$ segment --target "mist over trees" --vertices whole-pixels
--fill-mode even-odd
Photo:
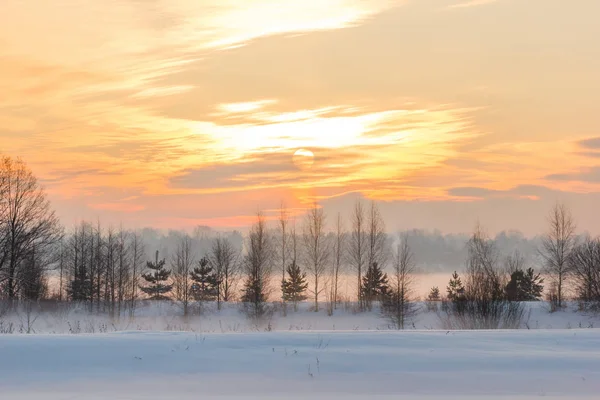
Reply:
[[[240,303],[247,316],[259,319],[269,315],[275,308],[291,303],[295,311],[299,302],[310,301],[312,311],[319,312],[324,301],[331,316],[341,303],[355,302],[357,312],[378,310],[399,329],[404,329],[419,310],[418,301],[428,294],[416,292],[416,281],[426,273],[448,273],[449,280],[447,289],[431,288],[427,309],[435,312],[439,301],[451,326],[466,328],[517,327],[523,312],[523,302],[549,299],[553,312],[562,309],[566,300],[579,300],[582,309],[600,309],[600,239],[576,232],[576,224],[567,206],[559,203],[549,213],[547,231],[537,237],[527,238],[516,231],[503,232],[491,237],[478,225],[470,235],[410,230],[400,234],[387,232],[376,202],[357,201],[351,213],[330,219],[321,204],[315,202],[305,211],[282,209],[266,214],[258,211],[255,221],[246,234],[237,231],[219,232],[207,227],[197,227],[191,232],[147,228],[134,231],[122,227],[106,226],[100,221],[82,221],[66,229],[61,226],[44,191],[23,161],[2,157],[0,165],[0,299],[14,301],[50,299],[80,303],[90,311],[118,317],[127,312],[133,317],[139,301],[172,301],[181,306],[182,317],[192,315],[202,308],[194,305],[215,302],[219,311],[224,303]],[[341,290],[341,280],[346,283],[346,291]]]

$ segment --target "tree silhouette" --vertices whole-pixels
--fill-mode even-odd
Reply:
[[[282,290],[284,301],[291,302],[294,304],[294,309],[297,310],[297,303],[308,299],[305,293],[308,287],[305,271],[304,274],[296,263],[293,263],[287,267],[287,273],[288,277],[282,281]]]
[[[432,287],[427,299],[432,302],[440,301],[441,300],[440,291],[438,287],[436,286],[437,287]]]
[[[362,289],[362,297],[366,304],[367,308],[371,309],[373,301],[382,300],[387,294],[389,289],[388,282],[388,277],[379,266],[377,262],[375,262],[369,266],[366,274],[363,278]]]
[[[505,289],[507,300],[512,301],[536,301],[540,299],[542,295],[544,279],[540,278],[540,274],[535,274],[533,268],[529,268],[525,271],[518,269],[511,274],[511,278]]]
[[[171,292],[173,285],[168,283],[171,274],[170,270],[165,269],[165,259],[159,260],[159,253],[157,250],[155,261],[154,263],[149,261],[146,266],[151,272],[142,274],[142,278],[148,283],[148,286],[141,286],[140,289],[149,296],[151,300],[163,300],[168,299],[167,293]]]
[[[216,300],[219,293],[219,285],[220,283],[217,274],[209,264],[209,260],[205,257],[198,262],[198,266],[190,273],[191,280],[193,281],[191,291],[194,298],[198,301],[212,301]]]
[[[452,275],[452,276],[447,287],[447,296],[450,301],[455,302],[464,299],[465,289],[461,279],[456,271]]]

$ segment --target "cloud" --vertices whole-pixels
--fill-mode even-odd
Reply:
[[[133,197],[140,208],[131,220],[163,223],[200,220],[229,221],[228,217],[250,215],[261,203],[273,208],[281,197],[300,208],[313,198],[324,200],[354,193],[391,203],[402,201],[442,202],[448,211],[453,203],[478,198],[509,201],[539,195],[523,185],[548,185],[558,190],[594,190],[591,182],[573,184],[567,179],[543,180],[560,171],[582,171],[593,166],[597,143],[571,141],[574,132],[597,132],[597,119],[591,117],[598,91],[587,44],[580,37],[594,37],[595,24],[582,18],[594,15],[594,6],[560,7],[546,16],[547,25],[526,18],[539,8],[539,0],[523,3],[509,35],[505,31],[507,16],[481,10],[474,21],[468,12],[438,13],[436,2],[371,0],[284,0],[275,7],[272,0],[225,1],[217,0],[115,0],[107,3],[69,2],[69,7],[33,0],[7,0],[0,2],[0,85],[4,91],[0,99],[0,144],[4,152],[23,156],[50,190],[53,200],[65,215],[107,215],[122,208],[118,199]],[[296,148],[308,148],[315,152],[315,166],[309,172],[296,169],[290,161]],[[554,27],[561,21],[577,21],[557,40]],[[557,84],[565,88],[561,96],[546,96]],[[473,22],[487,27],[474,36],[469,27]],[[472,1],[455,5],[459,8],[484,4]],[[516,51],[521,46],[545,53]],[[71,201],[79,197],[81,210]],[[505,188],[520,187],[523,193]]]
[[[481,198],[496,194],[501,193],[500,191],[483,188],[475,187],[458,187],[456,188],[452,188],[448,190],[448,194],[452,196],[463,197],[477,197]]]
[[[472,0],[464,2],[448,6],[448,9],[453,9],[468,8],[475,7],[494,3],[498,0]]]
[[[572,173],[561,173],[546,175],[545,179],[552,181],[561,181],[570,182],[574,181],[581,182],[593,183],[595,184],[600,183],[600,167],[593,167],[580,172]]]
[[[104,203],[102,204],[89,204],[88,207],[94,210],[113,211],[111,212],[129,213],[138,212],[143,210],[146,208],[142,205],[140,205],[125,203]]]
[[[574,154],[578,156],[581,156],[591,158],[600,158],[600,152],[590,151],[583,151],[581,152],[575,152]]]
[[[177,176],[170,179],[170,186],[174,188],[179,188],[199,190],[207,190],[216,192],[220,191],[228,191],[232,189],[241,190],[253,185],[264,185],[270,175],[274,174],[278,176],[295,173],[295,168],[292,163],[292,153],[273,153],[251,157],[247,157],[230,164],[214,164],[198,169],[187,169],[183,171]]]
[[[514,198],[535,200],[557,192],[554,190],[544,186],[534,185],[521,185],[505,190],[493,189],[478,187],[457,187],[448,189],[448,194],[452,196],[459,197],[483,199],[496,198]]]
[[[254,113],[268,105],[273,104],[277,102],[276,100],[259,100],[255,101],[244,102],[236,103],[220,104],[216,107],[225,115],[238,114],[243,114]]]
[[[600,150],[600,137],[593,137],[595,138],[590,138],[578,141],[579,146],[580,146],[586,149],[596,150]]]

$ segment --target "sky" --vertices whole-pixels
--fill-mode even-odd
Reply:
[[[0,152],[24,158],[39,178],[66,226],[85,218],[126,226],[186,229],[202,224],[221,229],[244,229],[260,209],[272,218],[282,203],[298,216],[316,200],[325,207],[331,223],[338,211],[347,217],[356,199],[378,200],[389,231],[414,228],[468,232],[478,221],[491,232],[514,228],[530,235],[544,231],[548,211],[557,200],[572,208],[580,229],[600,234],[600,89],[600,3],[596,0],[270,0],[3,0],[0,4]]]

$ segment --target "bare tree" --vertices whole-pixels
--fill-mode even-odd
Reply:
[[[359,306],[362,310],[364,306],[362,295],[362,275],[368,260],[368,243],[367,222],[364,207],[361,201],[358,200],[355,205],[351,218],[352,222],[352,228],[348,248],[348,263],[353,266],[357,273],[357,289]]]
[[[188,235],[184,235],[180,240],[171,261],[171,265],[173,273],[173,287],[176,300],[180,302],[183,308],[184,317],[187,317],[189,313],[189,302],[192,297],[191,292],[191,285],[190,274],[192,270],[194,262],[194,258],[192,252],[192,241]]]
[[[368,229],[368,265],[372,265],[376,263],[382,268],[384,268],[388,256],[387,241],[387,236],[385,230],[385,224],[383,220],[379,209],[376,203],[372,200],[369,212]]]
[[[570,270],[568,261],[575,245],[575,234],[576,226],[569,209],[563,204],[556,204],[552,210],[549,217],[549,229],[542,242],[540,253],[545,262],[545,271],[557,291],[557,305],[559,309],[563,305],[565,286],[565,282],[568,278]]]
[[[311,274],[313,287],[311,291],[314,296],[315,308],[315,312],[319,312],[319,303],[318,301],[320,293],[324,290],[325,286],[322,281],[327,271],[328,260],[330,253],[328,239],[325,231],[326,217],[323,209],[319,207],[315,202],[313,206],[309,211],[306,217],[303,229],[303,253],[307,270]]]
[[[131,276],[129,292],[129,300],[130,306],[129,311],[131,319],[135,316],[136,302],[138,295],[139,278],[143,269],[145,254],[145,247],[141,236],[137,233],[133,233],[131,236]]]
[[[105,259],[105,266],[106,264],[104,283],[104,295],[105,305],[109,305],[109,311],[111,316],[114,316],[115,312],[116,288],[117,283],[116,280],[117,275],[118,251],[117,235],[112,227],[110,227],[107,232],[105,243],[106,248]]]
[[[59,246],[59,253],[58,266],[57,268],[59,272],[59,277],[58,298],[59,302],[63,302],[64,286],[64,278],[66,270],[66,257],[64,237],[60,239]]]
[[[291,260],[291,264],[298,265],[299,261],[299,257],[300,245],[297,230],[296,224],[296,220],[294,217],[292,228],[291,226],[289,241],[290,239],[290,248]]]
[[[375,202],[372,200],[369,212],[367,238],[368,249],[367,254],[367,268],[369,273],[373,273],[377,269],[383,270],[387,261],[388,256],[387,237],[385,230],[385,226],[379,210]],[[363,291],[362,298],[363,302],[363,306],[370,310],[372,307],[372,303],[374,300],[372,291]]]
[[[283,203],[281,205],[280,213],[278,221],[278,257],[281,264],[282,278],[282,282],[284,282],[286,277],[286,270],[288,266],[289,244],[289,215],[288,211]],[[282,301],[285,302],[284,298],[284,294],[282,292]]]
[[[593,239],[588,237],[585,240],[574,247],[569,258],[570,271],[572,272],[578,299],[584,304],[586,308],[591,307],[597,310],[600,306],[600,239],[597,238]]]
[[[90,232],[94,237],[91,238],[92,244],[91,243],[90,266],[90,286],[91,290],[90,301],[90,309],[93,309],[94,297],[96,300],[96,309],[99,313],[102,301],[103,281],[106,277],[107,264],[105,256],[106,250],[106,241],[103,234],[99,219],[94,232]]]
[[[502,297],[502,291],[504,286],[503,277],[498,268],[499,255],[494,242],[487,237],[478,223],[468,244],[467,277],[465,288],[465,293],[468,298],[498,298]]]
[[[10,237],[10,205],[9,198],[11,193],[10,188],[11,177],[14,173],[13,171],[12,160],[0,155],[0,297],[4,294],[2,289],[9,277],[8,262],[11,252],[9,251]]]
[[[124,230],[121,225],[117,237],[117,275],[116,279],[117,293],[117,315],[121,317],[122,308],[127,297],[129,285],[129,281],[131,280],[131,250],[129,240],[129,233]]]
[[[19,269],[35,251],[36,257],[43,259],[51,255],[54,247],[60,240],[62,236],[62,230],[59,221],[51,207],[44,190],[40,185],[30,169],[19,159],[14,160],[9,157],[0,157],[0,286],[6,287],[6,296],[11,300],[16,299],[19,295],[18,291],[23,282],[19,281]],[[49,263],[44,262],[41,267],[45,268]]]
[[[417,311],[413,298],[414,293],[416,266],[413,253],[410,247],[407,233],[401,235],[393,256],[393,271],[391,277],[390,288],[390,292],[383,302],[383,309],[388,318],[393,322],[397,329],[404,329],[407,321],[415,315]]]
[[[272,239],[269,234],[263,214],[259,212],[257,215],[257,221],[252,227],[248,236],[246,254],[244,260],[244,265],[245,279],[242,299],[247,315],[253,318],[259,319],[265,316],[268,311],[266,304],[270,291],[269,285],[272,271],[273,259],[273,252]]]
[[[466,283],[464,289],[460,287],[460,295],[452,298],[452,307],[446,311],[450,316],[445,322],[447,329],[497,329],[504,328],[515,329],[520,327],[524,313],[524,307],[521,301],[509,301],[506,297],[504,289],[508,280],[507,275],[498,265],[499,255],[494,241],[488,238],[478,224],[467,246],[468,253],[466,271]]]
[[[339,285],[339,280],[344,261],[343,259],[346,249],[346,236],[343,225],[342,217],[339,212],[336,221],[335,235],[333,239],[332,254],[333,265],[332,272],[332,280],[330,297],[332,300],[334,309],[337,309]]]
[[[516,249],[513,253],[505,258],[505,266],[506,272],[510,275],[515,272],[520,270],[524,270],[525,266],[525,259],[523,255]]]
[[[233,246],[231,242],[228,238],[219,236],[214,239],[208,257],[210,265],[215,271],[217,275],[219,283],[219,288],[217,298],[218,309],[221,310],[221,302],[228,302],[233,300],[234,292],[239,273],[239,252]]]

